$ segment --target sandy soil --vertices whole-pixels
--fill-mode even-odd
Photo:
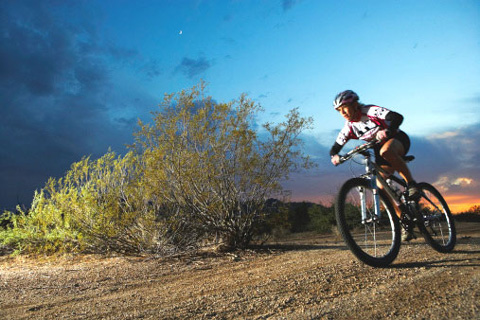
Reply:
[[[151,257],[112,257],[84,256],[41,259],[0,257],[0,319],[220,319],[480,319],[480,224],[468,223],[459,226],[458,243],[454,253],[441,254],[434,251],[418,239],[402,246],[399,256],[390,268],[375,269],[357,262],[341,241],[309,234],[296,235],[283,244],[273,245],[269,249],[253,250],[232,254],[217,254],[207,253],[189,257],[162,259]]]

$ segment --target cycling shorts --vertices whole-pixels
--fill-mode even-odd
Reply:
[[[406,133],[402,131],[398,131],[391,139],[395,139],[402,143],[403,146],[405,151],[405,155],[407,154],[410,148],[411,142],[410,144],[410,139]],[[380,155],[380,150],[383,145],[384,144],[380,145],[379,145],[374,148],[376,163],[379,165],[386,165],[391,166],[391,164],[383,158]]]

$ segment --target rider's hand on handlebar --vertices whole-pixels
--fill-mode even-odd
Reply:
[[[388,130],[382,130],[378,132],[377,131],[376,138],[379,141],[383,141],[388,139],[389,135],[389,134]]]
[[[334,164],[336,166],[340,164],[340,157],[338,154],[333,156],[332,155],[331,160],[332,164]]]

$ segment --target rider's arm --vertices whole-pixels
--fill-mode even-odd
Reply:
[[[382,130],[386,130],[387,136],[391,136],[397,133],[399,127],[403,121],[403,116],[398,113],[382,107],[374,105],[367,105],[363,107],[363,112],[372,120],[376,123],[379,123],[382,128]]]
[[[392,111],[389,111],[385,117],[385,120],[389,122],[390,123],[387,129],[388,135],[390,135],[390,136],[398,132],[399,127],[403,121],[403,119],[404,119],[402,115],[396,112]]]
[[[354,137],[350,126],[348,122],[349,121],[347,121],[344,126],[338,134],[335,142],[330,151],[330,156],[333,157],[333,156],[338,154],[343,147],[350,139]]]
[[[331,162],[336,166],[339,164],[340,158],[338,154],[341,150],[343,148],[343,144],[340,144],[339,141],[343,142],[343,140],[336,139],[338,140],[335,142],[330,150]]]
[[[332,157],[340,152],[343,147],[344,146],[337,143],[339,142],[335,142],[330,151],[330,156]]]
[[[330,151],[331,161],[334,165],[338,165],[339,163],[339,158],[338,154],[343,147],[350,139],[355,138],[356,138],[353,133],[352,129],[347,121],[342,129],[339,133],[337,137],[335,142]]]
[[[335,142],[330,151],[331,161],[333,165],[337,166],[340,162],[340,158],[338,154],[342,148],[344,146],[342,145],[341,145],[336,142]]]
[[[363,112],[374,122],[380,125],[381,129],[377,132],[376,137],[377,140],[386,140],[390,138],[395,135],[398,131],[399,127],[403,121],[403,116],[398,113],[382,107],[374,105],[366,105]]]

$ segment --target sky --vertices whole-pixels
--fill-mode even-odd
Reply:
[[[476,0],[378,0],[352,1],[322,0],[162,0],[92,0],[75,1],[1,0],[0,8],[0,209],[11,209],[17,204],[30,205],[34,191],[43,187],[50,176],[60,178],[73,163],[85,156],[100,157],[110,148],[119,153],[125,152],[125,146],[133,141],[132,133],[137,130],[137,119],[148,121],[165,94],[190,88],[203,80],[208,84],[207,91],[216,101],[229,102],[245,93],[264,108],[257,123],[282,121],[290,109],[299,108],[301,115],[314,118],[314,128],[304,132],[305,151],[319,165],[310,171],[294,173],[284,185],[291,193],[291,200],[330,203],[343,182],[363,169],[354,165],[331,166],[328,152],[345,120],[331,106],[337,92],[350,88],[358,93],[362,102],[379,105],[401,113],[405,119],[401,127],[412,139],[411,153],[417,157],[410,167],[415,179],[432,183],[443,192],[453,211],[461,211],[480,203],[480,56],[480,1]],[[344,151],[355,145],[348,143]]]

